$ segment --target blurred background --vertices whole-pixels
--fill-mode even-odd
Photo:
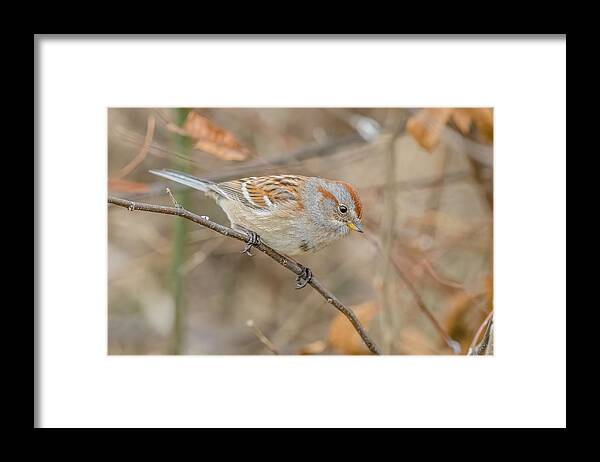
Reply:
[[[292,173],[347,181],[356,187],[363,204],[365,234],[354,233],[313,255],[296,256],[342,303],[352,308],[384,354],[429,355],[493,354],[492,302],[493,280],[493,112],[491,108],[280,108],[275,109],[199,108],[188,109],[112,108],[108,110],[108,195],[171,207],[167,186],[184,208],[229,226],[226,216],[216,204],[201,193],[147,173],[149,169],[172,168],[215,181],[278,173]],[[257,250],[252,258],[240,253],[244,245],[179,217],[108,206],[108,353],[113,355],[216,354],[238,355],[311,354],[365,354],[369,353],[347,319],[310,287],[296,291],[294,275]]]

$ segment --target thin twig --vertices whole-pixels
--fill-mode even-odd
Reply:
[[[482,350],[487,346],[487,342],[490,334],[492,322],[493,309],[487,316],[478,329],[473,339],[467,352],[467,355],[480,355]],[[477,341],[485,327],[486,331],[481,342],[477,345]]]
[[[480,355],[487,354],[486,352],[488,349],[490,339],[493,332],[493,317],[488,324],[485,332],[481,341],[475,348],[475,353],[473,354]]]
[[[494,330],[493,319],[489,325],[489,329],[487,330],[482,343],[481,347],[480,354],[487,355],[494,355]]]
[[[141,164],[147,155],[154,135],[155,127],[155,118],[151,115],[149,115],[147,123],[147,129],[143,145],[138,154],[131,161],[112,176],[110,180],[118,180],[123,178],[133,171],[135,168]]]
[[[422,298],[408,277],[404,273],[394,259],[390,256],[391,262],[397,273],[411,293],[418,307],[426,316],[429,319],[444,341],[453,352],[455,354],[460,354],[460,344],[456,340],[452,339],[448,333],[447,333],[426,305]]]
[[[137,210],[178,216],[194,222],[223,235],[247,243],[248,237],[246,234],[211,221],[204,217],[195,214],[183,208],[169,207],[144,203],[136,202],[109,196],[107,202],[115,205],[126,208],[131,211]],[[351,309],[342,304],[338,299],[319,282],[317,278],[313,275],[308,284],[314,288],[327,302],[331,304],[343,314],[351,323],[360,336],[367,347],[374,354],[380,354],[378,347],[373,342]],[[282,266],[299,276],[303,274],[304,268],[299,265],[286,256],[279,253],[263,243],[253,247],[266,254]]]
[[[365,141],[357,132],[349,135],[333,139],[320,143],[310,143],[295,150],[272,156],[268,159],[260,158],[245,162],[241,165],[229,167],[225,170],[219,171],[205,177],[210,180],[218,182],[240,177],[249,174],[253,174],[258,170],[279,167],[291,164],[300,163],[310,159],[327,157],[337,153],[341,148],[356,144],[365,145]],[[183,153],[169,149],[156,142],[151,142],[149,148],[151,153],[160,157],[171,158],[175,157],[192,164],[202,165],[202,163]],[[140,134],[120,128],[115,133],[128,144],[139,144],[142,138]]]
[[[432,277],[439,283],[446,286],[461,290],[464,290],[464,286],[459,283],[446,278],[441,277],[433,267],[430,261],[426,258],[422,258],[421,261],[422,266],[424,266]]]
[[[275,355],[279,355],[279,353],[275,346],[264,334],[254,323],[251,319],[246,322],[246,324],[253,332],[259,340],[265,347]]]
[[[394,268],[398,276],[404,283],[409,290],[419,308],[431,322],[436,330],[451,350],[456,354],[460,354],[460,344],[449,336],[430,310],[426,305],[418,292],[410,280],[399,266],[392,256],[388,254],[387,258]],[[365,232],[365,238],[374,245],[381,256],[385,257],[380,245],[375,238]]]
[[[212,242],[210,242],[203,246],[202,249],[196,252],[187,260],[182,264],[181,269],[181,274],[187,274],[197,267],[199,265],[205,261],[211,254],[221,244],[221,240],[216,239]]]
[[[167,186],[166,191],[170,198],[173,204],[176,208],[182,208],[171,192],[170,187],[169,189]]]

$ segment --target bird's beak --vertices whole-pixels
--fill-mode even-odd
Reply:
[[[360,223],[358,220],[354,220],[356,221],[346,223],[348,224],[346,225],[352,230],[362,233],[364,232]]]

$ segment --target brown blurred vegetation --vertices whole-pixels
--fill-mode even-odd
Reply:
[[[365,236],[354,233],[316,254],[299,257],[342,302],[352,307],[384,354],[453,354],[440,333],[418,305],[404,278],[412,285],[441,328],[466,351],[492,307],[493,115],[489,108],[389,109],[385,108],[263,109],[112,109],[108,110],[108,190],[111,195],[150,203],[172,205],[164,187],[169,187],[189,210],[229,226],[226,216],[211,199],[147,173],[151,168],[175,168],[202,177],[218,180],[275,173],[294,173],[348,181],[358,189],[364,206]],[[108,354],[368,354],[352,325],[311,288],[294,290],[294,275],[259,253],[251,258],[241,254],[242,244],[198,226],[177,224],[182,218],[108,207]]]

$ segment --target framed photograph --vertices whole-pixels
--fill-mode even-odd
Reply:
[[[109,108],[108,113],[108,190],[110,206],[108,217],[108,355],[203,354],[254,355],[340,354],[477,355],[493,353],[493,109],[487,108]],[[271,259],[245,257],[264,250]]]
[[[380,36],[376,37],[222,36],[38,36],[34,36],[35,194],[34,427],[566,427],[566,36]]]

